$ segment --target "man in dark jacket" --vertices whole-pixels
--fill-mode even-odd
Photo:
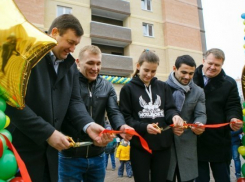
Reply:
[[[100,50],[97,46],[87,45],[79,52],[79,59],[76,59],[77,67],[80,72],[79,80],[80,84],[80,94],[84,101],[88,112],[95,122],[100,125],[104,126],[105,111],[106,112],[113,130],[119,130],[123,131],[126,129],[133,129],[126,125],[123,116],[120,112],[117,103],[117,96],[112,84],[98,75],[101,69],[101,59],[102,55]],[[105,160],[104,147],[100,147],[92,145],[87,147],[73,148],[62,151],[59,156],[59,182],[74,181],[80,182],[84,180],[89,181],[103,182],[105,177]],[[84,133],[77,132],[76,125],[70,124],[68,116],[62,127],[62,131],[76,140],[77,142],[82,141],[91,141],[90,136]],[[132,138],[128,135],[121,136],[127,140]]]
[[[79,91],[78,72],[74,63],[75,59],[69,54],[75,50],[76,45],[80,43],[81,36],[83,35],[83,29],[78,19],[71,15],[65,15],[57,17],[52,23],[48,32],[50,36],[57,40],[58,45],[53,48],[32,70],[29,80],[28,86],[25,99],[25,108],[21,110],[8,106],[5,113],[11,118],[11,125],[8,129],[12,131],[13,143],[26,165],[31,178],[33,182],[58,182],[58,151],[69,148],[70,144],[66,136],[59,132],[62,123],[66,113],[70,116],[70,120],[80,133],[87,132],[95,141],[98,145],[106,145],[109,141],[108,136],[104,136],[100,137],[99,134],[104,128],[94,123],[92,118],[88,114],[80,96]],[[84,127],[89,124],[90,122],[90,127]]]
[[[207,51],[204,56],[203,65],[201,65],[195,70],[194,81],[200,87],[204,88],[206,103],[207,124],[218,124],[232,122],[228,125],[223,127],[212,129],[214,128],[207,128],[203,134],[199,136],[197,144],[198,148],[198,167],[199,175],[195,182],[210,182],[209,165],[210,165],[216,182],[230,182],[230,173],[231,151],[231,138],[230,131],[233,130],[235,131],[241,128],[243,124],[238,120],[242,120],[242,109],[240,104],[240,100],[237,87],[235,80],[225,74],[222,68],[225,58],[225,56],[222,50],[214,48]]]

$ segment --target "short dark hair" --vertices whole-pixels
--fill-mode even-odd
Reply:
[[[61,36],[69,29],[71,29],[75,31],[76,36],[82,36],[84,33],[83,29],[78,19],[74,16],[70,14],[64,14],[54,19],[54,20],[51,25],[48,31],[48,35],[49,34],[53,31],[51,30],[56,27],[58,29],[59,33],[60,37]]]
[[[175,62],[175,66],[178,70],[180,66],[181,68],[181,64],[185,64],[189,66],[194,67],[196,68],[196,64],[193,58],[189,55],[184,55],[177,57],[177,58]]]

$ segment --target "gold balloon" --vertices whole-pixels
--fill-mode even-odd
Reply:
[[[52,49],[58,43],[54,39],[42,32],[26,20],[16,5],[13,0],[0,0],[0,97],[3,97],[9,105],[21,109],[25,106],[24,100],[29,77],[32,69],[41,59],[44,55]]]

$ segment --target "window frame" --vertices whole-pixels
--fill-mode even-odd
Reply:
[[[143,22],[142,25],[143,31],[143,35],[147,37],[154,37],[154,25],[152,24]],[[150,35],[150,31],[149,27],[151,27],[152,35]]]
[[[72,8],[70,7],[65,6],[57,5],[57,9],[56,14],[57,17],[62,15],[65,14],[72,14]],[[62,8],[62,14],[59,14],[59,8]],[[67,12],[67,10],[70,10],[70,12]]]
[[[152,11],[152,0],[141,0],[141,9],[147,11]],[[148,4],[149,2],[150,9],[148,9]],[[143,3],[144,3],[144,4],[143,5]]]

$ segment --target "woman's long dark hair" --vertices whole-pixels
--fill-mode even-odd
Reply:
[[[137,63],[141,66],[144,62],[153,63],[155,63],[159,65],[159,58],[154,52],[149,50],[150,49],[145,49],[141,54]],[[139,73],[139,69],[138,71],[137,67],[133,75],[131,76],[134,77]]]

